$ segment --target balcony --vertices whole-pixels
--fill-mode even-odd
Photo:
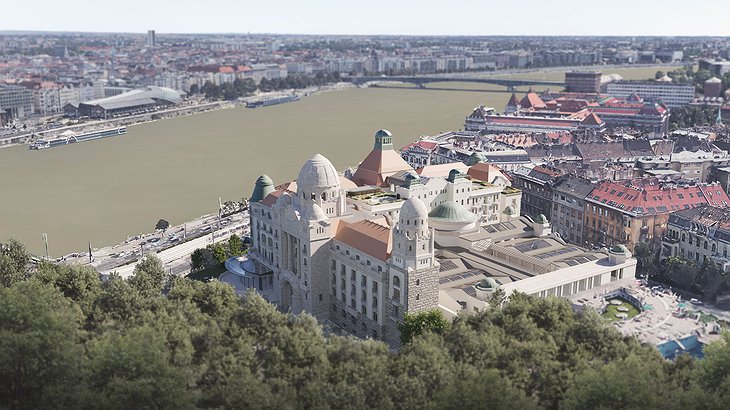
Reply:
[[[667,236],[663,236],[662,238],[662,242],[664,243],[671,244],[675,244],[679,242],[679,240],[678,238],[674,238]]]

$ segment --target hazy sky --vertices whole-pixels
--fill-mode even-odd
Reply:
[[[421,0],[197,0],[4,0],[0,10],[0,30],[102,31],[107,32],[143,32],[153,28],[159,33],[218,33],[222,32],[253,33],[453,35],[715,35],[730,36],[730,0],[610,0],[606,1],[586,0],[447,0],[443,1]]]

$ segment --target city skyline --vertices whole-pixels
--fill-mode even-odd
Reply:
[[[220,0],[213,0],[203,3],[186,0],[176,3],[174,8],[162,4],[131,0],[122,8],[115,9],[111,19],[107,9],[99,8],[98,3],[87,0],[59,3],[47,1],[18,2],[5,5],[6,16],[30,16],[34,18],[12,19],[3,22],[4,31],[118,32],[145,33],[152,28],[158,33],[248,33],[350,35],[425,35],[484,36],[494,35],[615,36],[725,36],[729,34],[723,28],[723,18],[730,10],[730,5],[720,1],[711,1],[700,10],[703,20],[701,26],[686,23],[687,13],[686,2],[667,0],[658,11],[655,3],[619,0],[599,12],[581,1],[569,0],[558,5],[530,0],[521,4],[521,15],[495,18],[497,13],[509,16],[513,10],[495,1],[475,3],[464,0],[453,0],[447,9],[428,1],[387,2],[382,0],[374,0],[358,9],[343,8],[341,3],[328,0],[315,0],[305,3],[288,0],[279,1],[276,8],[263,1],[249,1],[233,4]],[[641,16],[641,20],[627,18],[627,9],[630,16]],[[571,21],[561,26],[559,21]]]

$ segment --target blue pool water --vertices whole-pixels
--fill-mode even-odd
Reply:
[[[679,340],[681,345],[674,340],[670,340],[656,346],[664,358],[671,360],[675,359],[677,355],[684,353],[690,354],[693,358],[701,359],[705,357],[702,351],[703,344],[698,339],[697,335],[692,335]]]

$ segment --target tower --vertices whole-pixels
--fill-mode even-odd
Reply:
[[[386,341],[392,346],[398,346],[400,334],[397,327],[403,316],[407,312],[417,312],[432,309],[438,307],[438,278],[439,266],[434,257],[434,232],[428,223],[428,209],[420,199],[411,196],[401,207],[398,218],[393,230],[393,246],[389,269],[389,296],[387,310],[389,319],[386,324]]]
[[[512,114],[519,111],[521,107],[516,95],[514,91],[505,107],[504,113],[507,115]]]
[[[156,45],[156,35],[155,30],[148,30],[147,35],[146,46],[149,47],[155,47]]]
[[[297,179],[297,200],[301,209],[304,209],[307,202],[313,202],[321,208],[328,217],[332,217],[341,216],[345,211],[345,197],[340,184],[339,174],[329,160],[320,154],[316,154],[306,162],[301,169]]]

